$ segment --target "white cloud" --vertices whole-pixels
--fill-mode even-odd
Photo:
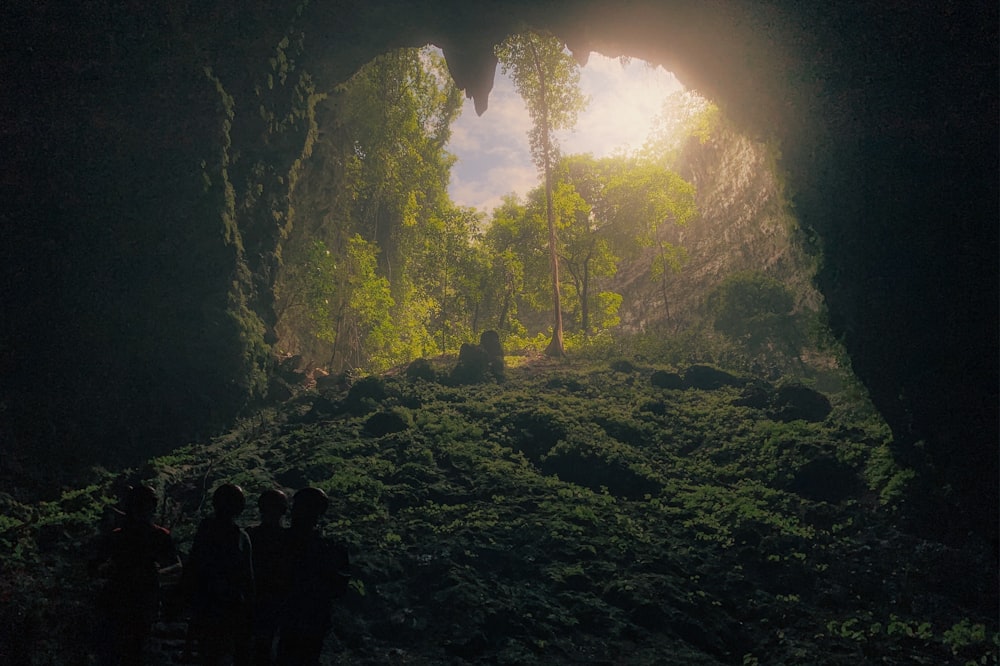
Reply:
[[[522,197],[540,182],[534,167],[530,165],[525,166],[509,165],[490,168],[468,181],[453,175],[449,191],[453,200],[459,205],[470,206],[489,212],[500,203],[505,195],[513,192]]]
[[[561,139],[566,152],[591,152],[598,156],[611,154],[617,149],[637,149],[642,145],[650,131],[653,119],[659,112],[664,98],[682,87],[674,76],[659,67],[654,68],[641,61],[630,61],[624,68],[618,60],[593,54],[582,71],[581,86],[591,100],[589,108],[579,118],[574,132]]]
[[[468,126],[460,125],[456,122],[451,129],[451,134],[448,146],[450,152],[455,154],[468,153],[482,150],[482,145],[479,137],[469,130]]]
[[[490,96],[489,107],[482,117],[476,117],[471,100],[466,100],[462,115],[453,126],[453,135],[448,149],[459,158],[453,170],[449,191],[456,204],[489,210],[500,202],[503,195],[512,191],[522,196],[540,182],[531,162],[527,137],[531,122],[523,103],[508,78],[501,75],[498,69],[494,88]],[[621,148],[638,149],[648,136],[652,121],[666,96],[682,87],[673,75],[658,67],[653,69],[641,61],[631,61],[625,68],[616,60],[593,53],[581,73],[581,88],[591,98],[590,107],[579,117],[575,132],[560,134],[559,139],[564,153],[590,152],[599,157],[609,155]]]

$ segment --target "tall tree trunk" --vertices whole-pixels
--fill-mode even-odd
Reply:
[[[554,324],[552,339],[545,351],[546,355],[560,357],[564,355],[563,336],[563,329],[559,273],[559,265],[557,251],[557,241],[552,197],[551,166],[547,157],[545,178],[546,184],[546,201],[549,237],[549,252],[553,290]],[[546,137],[546,154],[549,155],[550,146]]]
[[[535,47],[530,44],[538,76],[542,111],[541,117],[543,146],[543,160],[545,183],[546,208],[549,242],[549,256],[552,279],[554,318],[553,336],[545,351],[546,355],[560,357],[564,355],[563,332],[559,278],[559,268],[552,186],[552,151],[545,74]]]
[[[447,250],[446,252],[446,259],[444,263],[444,267],[443,286],[441,298],[441,352],[443,355],[446,351],[446,344],[447,308],[448,286],[448,271]]]

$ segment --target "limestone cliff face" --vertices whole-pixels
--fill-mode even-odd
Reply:
[[[667,275],[665,282],[651,276],[650,265],[656,249],[647,249],[637,260],[621,264],[619,273],[607,287],[623,295],[621,314],[623,327],[633,330],[648,330],[665,324],[668,330],[683,330],[699,320],[706,295],[725,278],[734,273],[751,270],[764,273],[784,283],[795,296],[797,309],[815,310],[820,306],[821,296],[812,284],[816,261],[804,250],[802,234],[772,170],[767,146],[749,139],[729,127],[721,126],[705,142],[693,137],[684,147],[675,169],[696,187],[696,201],[700,216],[684,227],[667,223],[661,230],[660,239],[685,249],[687,258],[680,272]]]

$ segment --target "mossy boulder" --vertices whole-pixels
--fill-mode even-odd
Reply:
[[[411,381],[423,380],[424,381],[433,382],[437,380],[437,374],[427,359],[423,358],[418,358],[411,362],[407,367],[404,375]]]
[[[825,395],[805,386],[797,384],[791,384],[779,387],[772,399],[772,403],[769,410],[769,415],[772,419],[785,422],[797,420],[803,420],[811,422],[823,422],[832,410],[831,403]]]
[[[684,379],[679,374],[662,370],[658,370],[653,372],[650,378],[650,382],[652,386],[659,388],[677,390],[684,389],[686,386]]]
[[[412,426],[412,417],[407,409],[401,408],[393,408],[393,409],[377,412],[369,416],[366,420],[363,428],[365,433],[374,437],[381,437],[390,434],[404,431]]]
[[[704,390],[715,390],[725,387],[737,387],[745,385],[745,380],[730,373],[708,365],[692,365],[684,372],[684,382],[687,387]]]

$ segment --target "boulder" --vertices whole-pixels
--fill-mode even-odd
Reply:
[[[634,373],[636,369],[633,363],[627,360],[621,359],[612,362],[610,366],[613,371],[628,374]]]
[[[505,365],[503,348],[498,333],[493,330],[489,330],[483,332],[480,338],[479,346],[486,352],[489,360],[489,370],[500,383],[505,380]]]
[[[762,410],[770,408],[774,403],[776,394],[773,386],[767,382],[759,381],[753,381],[744,386],[741,392],[741,396],[733,401],[733,406],[742,406]]]
[[[494,331],[486,331],[481,336],[479,345],[463,343],[460,348],[458,362],[450,375],[451,384],[459,385],[480,383],[492,378],[500,382],[504,381],[505,375],[504,356],[498,334]]]
[[[378,437],[406,430],[411,426],[411,420],[408,413],[400,409],[389,410],[377,412],[368,417],[364,425],[364,432],[373,437]]]
[[[467,343],[463,343],[460,348],[458,362],[451,372],[450,377],[452,384],[458,385],[479,383],[485,381],[489,368],[489,356],[480,346]]]
[[[380,378],[373,376],[368,376],[357,381],[350,387],[346,400],[346,408],[353,413],[362,413],[374,410],[387,396],[384,384]]]
[[[680,390],[686,387],[684,380],[679,374],[662,370],[658,370],[653,372],[650,378],[651,385],[658,388]]]
[[[405,375],[410,381],[424,380],[430,382],[436,381],[437,376],[435,371],[428,360],[424,358],[418,358],[411,362],[406,368]]]
[[[808,462],[796,471],[786,489],[806,499],[836,504],[856,495],[860,488],[860,483],[857,473],[851,467],[831,456],[821,456]]]
[[[727,386],[739,387],[745,384],[744,380],[729,373],[707,365],[692,365],[684,372],[684,381],[687,387],[705,390],[715,390]]]
[[[796,420],[803,420],[813,422],[820,422],[826,419],[832,410],[831,402],[823,394],[804,386],[796,384],[790,384],[779,388],[773,398],[769,413],[770,418],[779,421],[788,422]]]

